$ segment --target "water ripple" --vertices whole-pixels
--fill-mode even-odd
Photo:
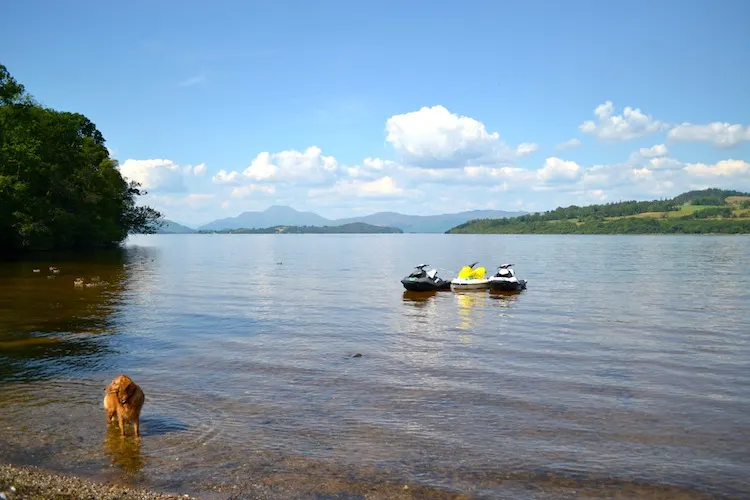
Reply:
[[[745,470],[750,469],[750,316],[750,258],[747,237],[625,237],[386,235],[355,237],[338,235],[176,236],[135,237],[119,261],[58,263],[66,273],[54,280],[38,279],[24,265],[0,266],[0,457],[21,457],[54,467],[76,465],[89,473],[162,484],[220,482],[288,466],[314,474],[370,474],[372,469],[427,486],[470,491],[489,497],[567,498],[582,490],[596,496],[626,489],[636,495],[750,495]],[[500,261],[513,261],[530,288],[519,294],[462,293],[408,294],[398,281],[417,260],[437,263],[447,278],[470,256],[490,268]],[[121,371],[130,374],[146,391],[140,445],[103,426],[102,387]],[[109,286],[73,295],[72,278],[78,274],[102,276]],[[710,277],[723,285],[708,291],[703,285]]]

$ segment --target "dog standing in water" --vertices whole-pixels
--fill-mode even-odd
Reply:
[[[116,415],[119,426],[122,435],[125,436],[124,420],[130,421],[133,424],[135,436],[140,438],[139,429],[139,419],[142,407],[145,400],[145,396],[141,388],[126,375],[123,374],[116,377],[105,389],[104,406],[107,424],[109,424]]]

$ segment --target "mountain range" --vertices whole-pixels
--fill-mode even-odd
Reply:
[[[364,216],[338,219],[329,219],[313,212],[298,211],[290,207],[274,205],[262,211],[252,211],[244,212],[235,217],[219,219],[196,228],[203,231],[235,229],[257,229],[278,226],[337,226],[354,223],[364,223],[379,226],[395,227],[407,233],[442,233],[458,225],[474,219],[490,219],[512,217],[526,214],[526,212],[514,212],[495,210],[475,210],[449,214],[429,215],[410,215],[393,212],[380,212]],[[167,220],[158,233],[194,233],[195,229]]]

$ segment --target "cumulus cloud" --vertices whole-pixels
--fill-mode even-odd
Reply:
[[[500,133],[488,131],[484,124],[472,118],[452,113],[443,106],[438,105],[431,107],[422,107],[420,110],[392,116],[386,122],[386,140],[402,158],[405,163],[420,166],[431,167],[460,168],[467,164],[496,163],[534,152],[538,146],[530,143],[524,143],[513,149],[500,140]]]
[[[339,170],[339,164],[333,156],[323,156],[321,149],[316,146],[311,146],[303,152],[292,150],[287,150],[276,153],[263,152],[257,155],[243,172],[221,170],[212,178],[213,182],[220,184],[235,184],[243,182],[313,184],[322,184],[332,181]]]
[[[685,166],[685,171],[693,175],[703,177],[712,177],[722,176],[726,177],[746,175],[750,174],[750,163],[740,160],[729,159],[717,162],[716,164],[710,165],[699,163],[690,163]]]
[[[348,176],[354,178],[374,178],[383,174],[383,172],[399,168],[398,164],[392,161],[378,158],[368,158],[363,159],[362,165],[358,165],[349,167],[344,167],[343,172]]]
[[[573,181],[580,178],[582,173],[582,167],[575,162],[571,161],[565,161],[555,157],[551,157],[546,159],[542,168],[537,171],[537,178],[541,181],[546,183],[565,182]]]
[[[658,144],[648,148],[640,148],[639,153],[641,157],[647,158],[662,157],[667,155],[668,151],[664,144]]]
[[[576,138],[572,138],[567,141],[564,142],[557,145],[556,148],[559,151],[561,151],[569,149],[580,146],[582,144],[581,143],[580,139]]]
[[[167,192],[182,192],[186,190],[183,175],[184,168],[170,160],[164,159],[155,159],[141,160],[129,159],[122,163],[119,167],[121,174],[126,180],[139,182],[143,188],[149,190]]]
[[[205,163],[200,163],[202,164],[197,165],[192,169],[192,173],[197,176],[203,175],[206,171],[206,167]]]
[[[731,148],[745,141],[750,141],[750,126],[718,122],[702,125],[698,125],[686,122],[679,125],[670,130],[668,134],[668,138],[674,141],[697,142],[708,142],[720,148]]]
[[[542,208],[612,199],[629,199],[647,196],[671,196],[686,190],[712,186],[742,189],[750,183],[750,173],[747,161],[730,159],[711,164],[687,163],[672,157],[666,144],[660,143],[647,147],[634,147],[631,154],[620,161],[581,163],[550,155],[540,162],[532,162],[529,157],[541,147],[532,141],[509,145],[477,119],[452,113],[442,106],[433,106],[390,117],[386,122],[385,136],[395,155],[393,159],[366,157],[358,163],[345,164],[313,145],[301,151],[290,149],[278,152],[260,152],[242,169],[224,169],[211,173],[217,200],[201,193],[193,197],[159,197],[158,204],[168,207],[219,207],[223,210],[261,209],[271,204],[291,204],[297,207],[345,207],[349,210],[389,209],[421,199],[421,208],[448,205],[457,210],[467,206],[506,208],[519,199],[527,209],[533,209],[535,197]],[[619,115],[610,100],[595,109],[597,120],[583,123],[579,128],[586,134],[613,141],[631,140],[669,129],[669,125],[628,106]],[[179,165],[169,160],[128,160],[120,167],[124,175],[138,181],[157,194],[185,191],[185,180],[207,174],[206,164]],[[702,141],[725,148],[747,139],[747,126],[717,123],[698,125],[683,123],[668,133],[668,139]],[[555,146],[559,151],[580,146],[582,140],[573,138]],[[441,192],[442,196],[424,196],[428,192]]]
[[[617,115],[612,101],[607,101],[595,108],[594,113],[599,121],[586,121],[578,127],[585,134],[592,135],[604,140],[625,141],[645,136],[669,128],[667,124],[657,120],[650,116],[643,113],[640,109],[626,106],[621,115]]]
[[[520,143],[516,148],[516,155],[520,157],[520,156],[524,156],[533,153],[539,149],[539,145],[534,143]]]
[[[212,181],[218,184],[235,184],[241,181],[242,177],[242,173],[235,171],[228,172],[222,168],[217,174],[213,176]]]
[[[658,157],[649,159],[646,165],[646,168],[653,169],[659,169],[664,170],[671,169],[682,168],[683,164],[679,161],[673,158],[666,157],[662,156],[663,157]]]
[[[330,188],[311,188],[308,192],[309,197],[319,197],[335,195],[347,197],[382,198],[398,197],[407,194],[407,190],[399,187],[394,179],[388,175],[372,181],[365,181],[356,179],[352,180],[341,180],[337,182]],[[414,195],[417,191],[411,190],[410,193]]]

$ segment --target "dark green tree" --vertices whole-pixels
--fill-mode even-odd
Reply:
[[[125,181],[118,170],[116,160],[110,157],[102,134],[90,120],[81,114],[54,110],[38,104],[9,73],[4,65],[0,65],[0,252],[4,254],[40,250],[56,250],[106,247],[120,244],[129,233],[153,233],[161,224],[162,214],[149,207],[136,205],[137,197],[144,194],[137,183]]]

